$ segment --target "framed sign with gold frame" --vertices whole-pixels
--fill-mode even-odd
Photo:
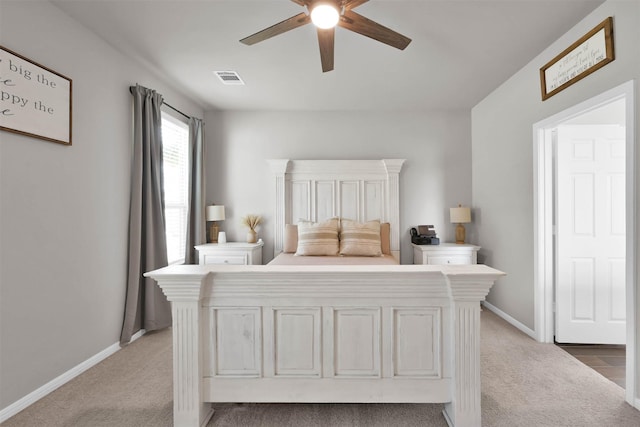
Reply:
[[[66,145],[72,145],[72,80],[19,54],[0,45],[0,129]]]
[[[599,69],[615,59],[613,35],[613,17],[608,17],[602,22],[550,61],[540,69],[541,92],[543,101]]]

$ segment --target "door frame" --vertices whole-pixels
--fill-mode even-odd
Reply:
[[[626,253],[625,257],[626,269],[625,285],[626,295],[626,401],[640,410],[640,400],[636,399],[638,386],[636,371],[638,355],[636,351],[637,340],[638,296],[636,289],[637,269],[635,265],[637,244],[635,227],[636,209],[636,190],[635,179],[636,175],[635,140],[635,81],[629,81],[534,124],[533,129],[533,152],[534,165],[533,169],[534,223],[534,318],[536,339],[541,342],[552,343],[554,339],[554,271],[553,222],[553,155],[552,130],[560,124],[570,119],[619,99],[625,98],[626,131],[625,152],[626,159],[625,179]]]

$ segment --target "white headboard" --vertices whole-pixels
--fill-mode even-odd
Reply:
[[[359,160],[301,160],[275,159],[269,161],[274,177],[274,188],[276,205],[274,239],[274,255],[280,253],[283,247],[285,224],[297,224],[299,219],[319,221],[333,217],[340,217],[363,221],[379,219],[383,222],[389,222],[391,226],[390,250],[396,259],[400,260],[399,199],[399,174],[405,159]]]

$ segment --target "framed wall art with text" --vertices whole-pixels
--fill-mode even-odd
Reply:
[[[59,73],[30,60],[23,56],[0,45],[0,129],[66,145],[72,145],[72,80]]]
[[[540,70],[541,89],[543,101],[599,69],[615,59],[613,33],[613,18],[609,17],[602,22],[546,64]]]

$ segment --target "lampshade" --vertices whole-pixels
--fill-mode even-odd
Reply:
[[[339,13],[334,4],[327,2],[320,2],[315,5],[311,11],[311,17],[312,21],[316,27],[323,29],[327,29],[335,27],[339,20]]]
[[[470,223],[471,219],[470,208],[460,206],[456,208],[450,208],[450,223]]]
[[[224,205],[212,205],[206,207],[206,220],[209,221],[217,221],[224,220],[225,218],[225,210]]]

